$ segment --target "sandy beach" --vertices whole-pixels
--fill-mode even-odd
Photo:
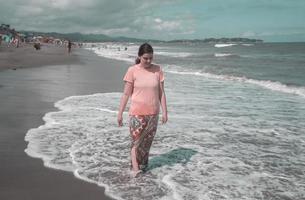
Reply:
[[[70,95],[80,95],[116,91],[121,91],[122,87],[122,83],[121,79],[126,69],[122,65],[127,65],[122,62],[101,58],[90,52],[82,49],[73,50],[71,56],[66,53],[64,48],[60,48],[48,46],[43,46],[40,52],[29,46],[25,46],[17,49],[1,47],[0,54],[0,97],[1,101],[0,112],[0,199],[19,200],[51,199],[78,200],[111,199],[104,195],[104,189],[94,184],[79,180],[71,173],[44,167],[42,160],[29,157],[24,151],[27,145],[23,138],[29,129],[37,127],[44,123],[42,119],[45,113],[56,110],[53,103]]]
[[[37,67],[49,65],[57,65],[78,63],[79,61],[78,57],[74,54],[68,54],[67,49],[64,47],[57,46],[50,44],[42,44],[40,50],[35,50],[32,44],[28,44],[22,43],[20,47],[16,48],[13,46],[8,47],[4,43],[0,45],[0,70],[7,69],[14,69],[30,67]]]

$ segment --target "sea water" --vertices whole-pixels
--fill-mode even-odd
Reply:
[[[305,199],[305,43],[218,44],[183,44],[155,43],[154,61],[160,64],[165,73],[165,86],[168,104],[169,120],[167,124],[159,126],[151,151],[148,171],[137,178],[132,178],[130,171],[130,141],[128,127],[128,114],[124,113],[124,126],[119,128],[115,122],[121,93],[103,93],[84,96],[71,96],[54,103],[59,111],[47,113],[44,117],[45,124],[28,131],[25,140],[29,142],[26,152],[31,156],[42,158],[45,165],[49,167],[73,172],[76,177],[106,187],[106,194],[118,199],[183,199],[190,200],[201,199],[205,200],[224,199],[232,200],[249,199]],[[95,44],[87,44],[87,48],[100,56],[124,61],[126,65],[132,65],[136,56],[139,44],[127,43],[99,43]]]

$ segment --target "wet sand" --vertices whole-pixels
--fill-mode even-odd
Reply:
[[[59,55],[57,58],[56,54],[61,54],[58,49],[50,47],[47,51],[54,52],[53,55],[45,55],[45,60],[43,50],[40,54],[40,68],[37,61],[29,62],[37,58],[37,53],[28,53],[24,55],[27,61],[17,59],[13,62],[9,63],[1,58],[0,85],[0,194],[0,199],[6,200],[41,200],[52,200],[56,199],[61,200],[98,200],[111,199],[104,194],[104,188],[85,182],[74,177],[72,173],[48,168],[44,167],[42,160],[29,157],[24,151],[27,145],[23,138],[29,129],[38,127],[44,123],[42,119],[45,113],[56,110],[53,103],[68,96],[89,94],[107,92],[117,92],[123,90],[122,78],[127,68],[127,64],[122,62],[101,58],[92,53],[82,49],[74,50],[71,55]],[[17,56],[24,50],[20,49],[7,53],[0,52],[0,57],[4,55]],[[11,70],[12,66],[22,66],[15,70]],[[53,63],[54,57],[58,59]],[[58,62],[62,58],[62,63]]]

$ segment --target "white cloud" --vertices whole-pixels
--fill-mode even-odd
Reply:
[[[303,0],[299,0],[293,3],[282,0],[268,2],[264,0],[259,0],[258,2],[247,0],[248,3],[239,3],[243,0],[218,1],[210,0],[193,0],[189,1],[177,0],[144,0],[140,1],[132,0],[6,0],[2,0],[0,7],[0,23],[7,23],[18,30],[53,31],[66,33],[70,32],[95,33],[106,33],[118,36],[122,35],[132,37],[162,39],[166,38],[170,39],[181,38],[227,37],[239,35],[243,37],[269,37],[281,35],[298,34],[304,34],[303,12],[305,4]],[[280,20],[282,23],[273,23]]]
[[[103,30],[91,31],[87,33],[95,33],[100,34],[100,33],[108,35],[118,34],[122,34],[127,33],[131,31],[130,28],[126,27],[122,28],[110,29]]]
[[[33,16],[42,14],[43,13],[43,9],[40,7],[38,7],[25,5],[23,6],[19,6],[18,9],[18,16],[23,17]]]
[[[171,16],[156,16],[158,9],[163,6],[169,6],[180,1],[168,0],[153,0],[155,1],[144,0],[140,2],[133,0],[69,0],[12,0],[1,3],[0,14],[1,23],[7,23],[18,30],[28,30],[48,32],[53,32],[53,31],[65,33],[73,32],[90,33],[101,33],[114,36],[123,36],[145,38],[160,39],[174,33],[180,34],[188,32],[192,29],[188,19],[176,19]]]
[[[71,0],[50,0],[50,5],[52,8],[63,9],[61,10],[67,9],[72,2],[69,1]]]
[[[156,23],[152,25],[152,29],[154,29],[160,31],[173,31],[177,30],[175,31],[181,30],[181,22],[177,21],[164,21],[158,18],[158,19],[155,20]]]
[[[193,29],[189,29],[191,30],[187,30],[175,33],[171,32],[168,34],[173,35],[191,35],[195,33],[195,30]]]
[[[156,18],[154,21],[157,23],[161,23],[163,21],[159,18]]]

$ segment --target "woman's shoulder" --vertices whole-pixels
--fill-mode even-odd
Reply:
[[[134,71],[135,70],[137,65],[135,64],[136,65],[132,65],[128,67],[127,71]]]
[[[161,66],[157,64],[152,64],[152,68],[156,71],[161,71]]]
[[[130,66],[128,67],[130,68],[134,68],[138,66],[138,64],[134,64]]]

